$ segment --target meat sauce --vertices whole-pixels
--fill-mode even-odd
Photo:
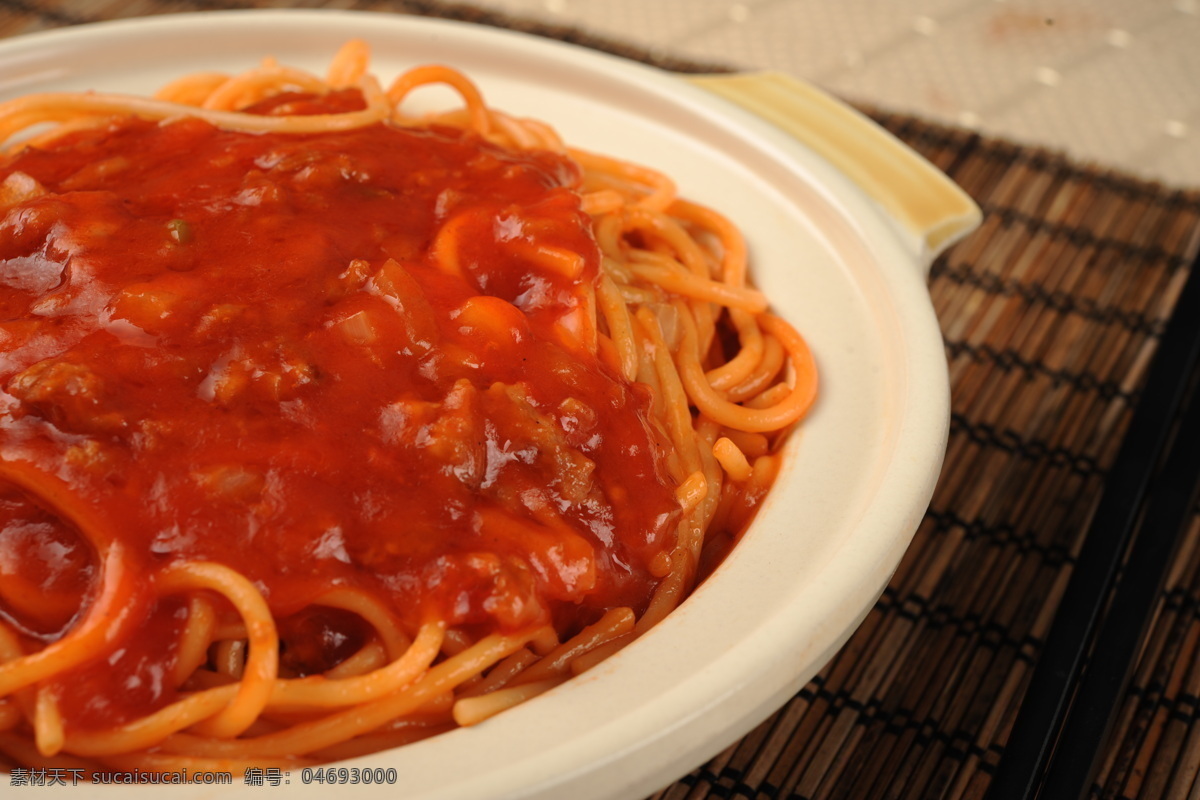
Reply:
[[[327,668],[360,644],[368,629],[342,612],[306,610],[333,586],[357,587],[381,598],[410,629],[433,616],[476,631],[517,629],[551,621],[566,635],[615,605],[644,609],[673,540],[678,504],[664,466],[666,440],[650,416],[645,387],[623,381],[597,355],[592,298],[600,257],[577,196],[578,169],[552,153],[511,153],[455,131],[384,126],[324,134],[239,134],[186,118],[168,123],[124,120],[15,155],[0,171],[25,194],[0,220],[0,458],[27,462],[69,483],[93,514],[116,530],[150,581],[157,567],[178,560],[217,561],[237,568],[258,586],[280,624],[284,662],[298,674]],[[0,491],[0,617],[24,637],[49,643],[63,635],[85,608],[101,568],[85,534],[10,487]],[[173,698],[162,679],[187,612],[181,598],[163,598],[145,610],[138,634],[79,669],[60,688],[68,723],[88,726],[130,718]],[[286,98],[256,111],[314,112],[353,106],[353,95]]]

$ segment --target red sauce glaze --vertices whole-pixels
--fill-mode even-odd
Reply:
[[[283,660],[299,672],[321,669],[364,633],[352,622],[339,632],[336,614],[305,620],[301,611],[333,585],[361,587],[383,598],[408,626],[431,616],[482,629],[515,629],[550,620],[567,633],[614,606],[644,607],[655,585],[649,563],[674,545],[675,490],[663,467],[666,441],[650,417],[644,388],[621,380],[596,357],[590,305],[600,257],[576,194],[577,167],[559,156],[509,153],[457,132],[379,127],[316,135],[237,134],[184,119],[165,124],[127,120],[16,155],[0,172],[29,174],[47,190],[6,211],[0,229],[0,457],[27,462],[70,483],[94,514],[115,529],[148,571],[181,558],[234,565],[260,587],[288,639],[313,629],[328,646],[294,643]],[[0,580],[17,591],[0,592],[0,615],[28,637],[53,640],[75,619],[100,568],[85,536],[12,491],[0,498]],[[162,679],[183,605],[167,598],[145,609],[141,633],[83,668],[60,688],[69,724],[93,726],[134,716],[171,698]],[[581,256],[576,277],[538,260],[538,248]],[[329,108],[329,104],[292,98],[287,110]],[[36,589],[46,599],[33,603],[14,597]]]

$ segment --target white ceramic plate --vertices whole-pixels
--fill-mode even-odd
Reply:
[[[292,11],[213,13],[151,18],[40,34],[0,43],[0,97],[40,90],[93,88],[147,93],[180,73],[217,68],[234,71],[252,66],[264,55],[320,72],[343,41],[358,36],[373,45],[375,71],[386,80],[408,66],[432,61],[452,63],[477,80],[491,105],[551,122],[574,144],[653,165],[676,177],[683,194],[724,211],[746,232],[756,281],[808,339],[819,364],[822,393],[810,417],[788,446],[787,466],[755,524],[719,572],[657,628],[594,671],[481,725],[345,765],[395,767],[405,798],[638,798],[670,782],[752,729],[812,677],[852,632],[885,586],[928,504],[944,451],[948,412],[948,386],[942,344],[919,262],[871,200],[840,172],[778,129],[673,75],[566,45],[482,27],[396,16]],[[262,797],[265,789],[238,785],[232,790],[193,786],[171,789],[181,796]],[[291,796],[316,796],[330,787],[306,785],[297,770],[287,776]],[[355,787],[382,797],[397,796],[397,787]],[[430,88],[419,102],[445,102]]]

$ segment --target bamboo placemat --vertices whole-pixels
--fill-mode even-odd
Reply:
[[[795,699],[750,735],[672,787],[655,795],[656,800],[719,797],[772,798],[983,798],[1032,669],[1144,379],[1150,359],[1190,266],[1200,224],[1200,191],[1173,191],[1044,152],[893,114],[875,113],[878,120],[937,164],[977,199],[986,214],[981,229],[934,264],[929,286],[945,337],[952,382],[952,423],[947,460],[930,508],[886,593],[848,644]],[[1200,518],[1196,515],[1160,600],[1153,629],[1091,796],[1107,798],[1194,798],[1200,790]]]
[[[1189,269],[1200,229],[1200,191],[1172,190],[1048,152],[874,109],[875,118],[949,174],[978,201],[986,213],[981,229],[934,264],[929,286],[946,342],[954,398],[950,440],[943,474],[929,510],[891,584],[857,633],[809,685],[752,733],[686,777],[655,794],[653,800],[700,800],[710,798],[980,798],[986,793],[1028,679],[1144,380],[1148,364]],[[1173,566],[1091,796],[1105,798],[1200,798],[1200,516],[1197,512]],[[575,30],[546,28],[474,9],[467,4],[430,2],[209,2],[205,0],[0,0],[0,37],[112,18],[181,11],[278,6],[332,6],[446,17],[535,32],[682,71],[713,69],[591,38]]]

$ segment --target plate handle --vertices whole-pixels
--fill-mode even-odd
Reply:
[[[881,206],[925,271],[936,256],[976,228],[981,220],[981,210],[966,192],[921,156],[862,114],[807,83],[774,71],[725,75],[688,76],[690,82],[738,104],[790,134],[830,162]]]

